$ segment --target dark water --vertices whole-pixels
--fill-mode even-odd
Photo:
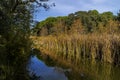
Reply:
[[[41,77],[37,80],[120,80],[120,67],[118,67],[108,64],[99,63],[86,61],[81,62],[78,66],[75,65],[74,67],[76,68],[76,67],[80,66],[79,67],[81,71],[80,73],[74,72],[73,74],[72,70],[69,75],[65,75],[65,69],[59,68],[62,66],[56,67],[55,68],[56,64],[53,65],[55,66],[51,65],[54,67],[50,67],[45,64],[47,61],[47,63],[52,64],[54,64],[50,62],[52,61],[48,59],[44,60],[45,62],[44,62],[37,57],[36,56],[32,56],[30,59],[28,67],[28,69],[30,72],[29,74],[32,76],[34,73],[35,75]]]
[[[68,80],[64,73],[64,70],[62,68],[54,67],[50,67],[48,66],[42,61],[35,56],[31,56],[30,60],[29,61],[28,68],[27,68],[29,72],[29,73],[31,76],[35,75],[40,78],[36,79],[38,80]]]

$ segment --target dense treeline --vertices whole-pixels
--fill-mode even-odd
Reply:
[[[69,14],[68,16],[60,17],[50,17],[43,21],[39,22],[33,30],[33,33],[39,35],[54,35],[63,34],[68,33],[66,34],[76,33],[80,34],[93,33],[107,33],[111,34],[114,33],[118,33],[120,32],[119,19],[119,15],[120,17],[119,12],[117,16],[115,15],[111,12],[106,12],[100,13],[96,10],[90,10],[88,11],[80,11],[73,13]]]

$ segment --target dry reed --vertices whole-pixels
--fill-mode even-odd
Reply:
[[[32,37],[33,40],[36,46],[35,47],[40,49],[41,50],[47,51],[51,53],[53,53],[49,55],[53,55],[57,57],[62,56],[62,58],[67,60],[75,64],[79,64],[80,61],[85,59],[89,59],[92,62],[98,61],[112,63],[116,64],[120,64],[120,36],[115,34],[109,35],[111,34],[104,34],[100,35],[96,34],[90,34],[82,35],[78,34],[74,34],[72,35],[65,35],[55,36],[39,37]]]

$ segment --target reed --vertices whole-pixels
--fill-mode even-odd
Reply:
[[[52,54],[49,55],[53,55],[57,57],[61,56],[62,58],[67,60],[71,62],[71,63],[78,64],[83,60],[88,59],[92,62],[98,61],[102,62],[113,63],[119,65],[120,65],[120,35],[116,34],[85,34],[79,35],[81,34],[74,34],[70,35],[63,35],[55,36],[39,37],[32,37],[33,40],[36,46],[35,47],[40,49],[41,50],[47,51]]]

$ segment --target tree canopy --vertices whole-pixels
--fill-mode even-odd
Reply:
[[[116,15],[115,15],[111,12],[110,11],[106,12],[100,13],[96,10],[90,10],[88,11],[78,11],[74,13],[72,13],[67,16],[56,17],[52,17],[52,20],[51,17],[46,19],[46,20],[39,22],[35,28],[33,28],[33,30],[36,34],[40,35],[40,34],[44,35],[44,33],[47,33],[47,35],[59,34],[63,33],[62,34],[68,33],[66,34],[73,33],[76,28],[77,32],[86,34],[89,33],[111,33],[116,32],[116,33],[120,32],[119,30],[118,23],[119,18],[119,14],[118,12],[117,18],[116,20]],[[50,24],[52,21],[52,25]],[[110,26],[111,25],[113,26]],[[78,29],[79,28],[81,29]],[[53,30],[55,31],[52,31]],[[85,31],[82,31],[83,30]]]

